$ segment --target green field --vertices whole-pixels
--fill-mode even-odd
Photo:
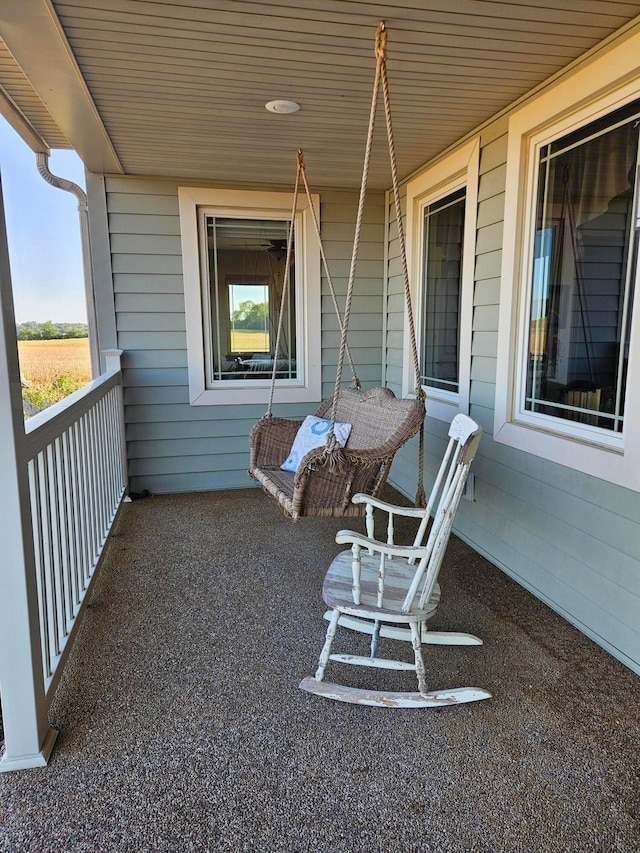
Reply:
[[[235,353],[244,352],[269,352],[269,333],[258,330],[241,330],[236,329],[231,331],[231,351]]]

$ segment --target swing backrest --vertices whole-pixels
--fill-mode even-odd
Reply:
[[[336,415],[336,421],[350,423],[353,427],[345,450],[364,451],[373,450],[385,453],[394,452],[418,431],[424,418],[425,410],[423,402],[415,398],[396,398],[390,389],[379,387],[365,391],[352,387],[347,387],[339,391]],[[333,396],[323,403],[316,413],[320,417],[331,418]]]

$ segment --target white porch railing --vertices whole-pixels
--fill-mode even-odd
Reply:
[[[109,356],[111,370],[66,399],[30,419],[25,426],[25,436],[33,533],[44,685],[48,705],[50,688],[59,675],[58,669],[124,493],[126,477],[123,410],[119,354]]]
[[[82,615],[93,578],[126,488],[126,464],[120,350],[106,352],[106,374],[28,421],[23,423],[16,347],[8,345],[6,330],[0,325],[5,372],[0,368],[0,424],[7,438],[0,446],[3,476],[0,480],[0,527],[3,552],[0,557],[4,593],[0,597],[0,679],[4,745],[0,745],[0,772],[46,765],[58,733],[48,723],[49,708]]]

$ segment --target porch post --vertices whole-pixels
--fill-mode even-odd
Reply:
[[[19,367],[2,189],[0,180],[0,437],[0,544],[0,699],[5,740],[5,748],[0,759],[0,771],[23,769],[46,765],[58,732],[48,726],[41,646],[27,465]]]

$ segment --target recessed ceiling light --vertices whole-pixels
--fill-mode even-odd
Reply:
[[[279,100],[273,100],[265,104],[265,108],[269,111],[279,114],[287,114],[294,113],[300,110],[300,105],[293,101],[277,99]]]

